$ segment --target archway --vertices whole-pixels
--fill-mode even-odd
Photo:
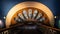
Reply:
[[[42,16],[47,18],[48,22],[47,23],[45,22],[45,24],[50,24],[50,26],[52,26],[53,27],[54,26],[54,16],[51,10],[47,6],[44,5],[45,4],[39,3],[39,2],[23,2],[16,5],[13,8],[11,8],[6,17],[6,27],[9,27],[11,24],[15,24],[15,21],[13,19],[14,17],[17,16],[17,13],[22,13],[22,10],[26,10],[28,12],[27,10],[29,9],[32,9],[32,14],[35,9],[37,9],[39,13],[41,12],[42,14],[44,14],[44,16]],[[29,18],[30,20],[33,20]],[[46,21],[46,20],[45,21]],[[49,23],[48,23],[49,22]]]

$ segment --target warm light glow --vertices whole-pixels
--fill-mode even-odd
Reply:
[[[53,17],[56,18],[57,18],[57,16]]]
[[[1,26],[3,22],[2,21],[1,19],[0,21],[0,26]]]
[[[37,8],[41,10],[47,15],[50,22],[51,26],[54,26],[54,16],[51,10],[46,6],[41,3],[35,2],[24,2],[20,3],[14,6],[8,13],[6,17],[6,27],[9,27],[11,24],[11,20],[13,15],[18,11],[24,8],[31,7]]]

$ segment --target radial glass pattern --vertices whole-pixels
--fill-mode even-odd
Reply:
[[[15,13],[17,14],[14,14],[14,15],[11,22],[18,23],[20,23],[26,21],[37,21],[41,23],[43,23],[49,25],[49,20],[47,16],[43,11],[36,8],[28,7],[30,8],[25,8],[20,10]]]

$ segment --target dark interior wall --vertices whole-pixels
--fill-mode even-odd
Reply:
[[[8,11],[15,5],[22,2],[27,1],[35,1],[40,2],[44,4],[50,8],[54,15],[57,15],[56,11],[57,12],[59,13],[59,9],[58,11],[59,7],[58,5],[60,5],[58,3],[60,2],[56,0],[0,0],[1,5],[0,8],[1,8],[0,13],[2,13],[2,17],[3,16],[7,15]],[[58,8],[57,9],[57,7],[58,7]]]

